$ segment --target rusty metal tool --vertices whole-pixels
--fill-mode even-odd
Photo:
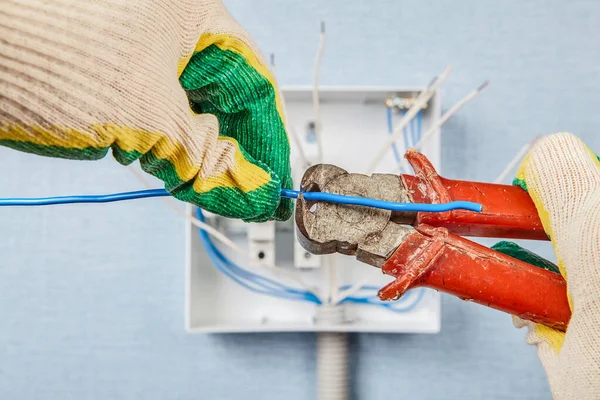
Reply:
[[[564,331],[571,315],[566,293],[566,283],[560,274],[537,267],[488,248],[461,237],[467,236],[548,240],[535,207],[525,190],[512,186],[445,179],[439,176],[427,158],[413,149],[405,155],[415,171],[415,175],[374,174],[370,176],[350,173],[333,165],[316,165],[306,171],[301,183],[303,192],[317,191],[397,202],[436,203],[465,200],[482,204],[482,213],[460,210],[437,213],[411,212],[398,212],[352,205],[308,201],[300,194],[297,202],[295,218],[301,244],[308,251],[314,254],[340,253],[355,256],[360,261],[382,269],[382,273],[397,278],[378,292],[381,300],[396,300],[411,288],[428,287]]]

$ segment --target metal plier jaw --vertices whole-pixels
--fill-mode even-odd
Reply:
[[[392,212],[380,209],[320,202],[306,201],[301,194],[297,200],[296,221],[300,242],[306,250],[314,254],[329,254],[337,252],[348,255],[356,255],[358,260],[381,268],[389,256],[400,244],[405,236],[415,230],[410,226],[400,225],[392,221]],[[331,165],[316,165],[307,170],[301,183],[304,191],[317,191],[399,202],[408,202],[410,198],[397,175],[376,174],[371,177],[359,174],[350,174],[341,168]]]
[[[297,202],[295,218],[301,244],[308,251],[314,254],[339,253],[356,256],[359,261],[382,269],[382,273],[395,277],[394,281],[379,291],[381,300],[396,300],[410,289],[421,286],[432,288],[564,331],[571,316],[566,294],[566,284],[561,275],[515,259],[463,238],[467,236],[548,240],[538,216],[535,206],[525,191],[518,187],[474,182],[450,180],[440,177],[425,156],[410,149],[406,156],[416,175],[375,174],[371,176],[350,173],[334,165],[316,165],[307,170],[301,182],[303,191],[317,191],[399,202],[442,203],[457,200],[466,200],[483,204],[482,213],[459,210],[440,213],[401,213],[359,206],[307,201],[300,195]]]

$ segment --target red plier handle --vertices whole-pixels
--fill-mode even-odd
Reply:
[[[521,187],[513,186],[446,179],[438,175],[434,167],[424,155],[414,150],[409,150],[406,154],[407,159],[415,171],[415,175],[401,175],[402,181],[407,189],[413,203],[443,203],[458,200],[466,200],[477,203],[482,204],[482,213],[458,210],[442,213],[418,213],[417,218],[414,225],[425,224],[437,227],[444,227],[453,233],[462,236],[486,237],[541,240],[548,240],[534,204],[529,195]]]
[[[450,233],[446,228],[435,228],[421,223],[400,245],[382,268],[383,272],[397,279],[379,291],[379,297],[383,300],[396,300],[408,290],[420,286],[425,286],[514,315],[564,331],[568,324],[571,314],[566,294],[566,283],[560,274],[531,265]]]
[[[571,312],[567,299],[566,283],[561,275],[526,263],[460,237],[465,236],[542,240],[549,240],[544,230],[536,208],[528,193],[518,186],[513,186],[446,179],[438,175],[434,167],[424,155],[410,149],[405,156],[415,171],[415,175],[402,175],[401,178],[413,203],[443,203],[458,200],[466,200],[482,204],[482,213],[458,210],[442,213],[418,213],[413,224],[417,230],[405,239],[382,267],[382,272],[398,278],[379,292],[381,300],[397,299],[409,289],[420,286],[425,286],[514,315],[564,331],[571,317]]]
[[[410,289],[419,286],[429,287],[564,331],[571,315],[567,297],[567,284],[559,273],[543,269],[467,240],[463,236],[548,240],[534,204],[525,190],[516,186],[453,180],[440,177],[426,157],[414,150],[409,150],[406,156],[416,175],[375,174],[369,177],[361,174],[352,174],[336,166],[326,164],[314,166],[305,172],[301,186],[307,190],[355,195],[389,201],[410,201],[414,203],[444,203],[463,200],[482,204],[481,213],[459,210],[440,213],[389,212],[377,209],[328,203],[320,204],[316,207],[300,195],[297,202],[296,219],[299,239],[304,248],[315,254],[339,253],[356,256],[358,260],[382,269],[384,273],[397,279],[381,290],[379,295],[382,300],[397,299]]]

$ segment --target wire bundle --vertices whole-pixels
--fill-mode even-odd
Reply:
[[[320,305],[322,304],[321,300],[310,291],[292,288],[281,283],[258,274],[249,271],[239,266],[225,256],[218,248],[205,230],[199,228],[200,238],[204,246],[211,261],[218,270],[241,286],[255,293],[283,299],[308,302]],[[379,300],[376,294],[378,288],[374,286],[366,286],[361,288],[361,291],[376,292],[362,296],[351,296],[344,299],[341,303],[350,303],[379,306],[395,312],[408,312],[414,309],[423,297],[425,292],[424,289],[420,289],[414,301],[410,301],[412,297],[409,292],[399,301],[392,303],[385,303]],[[201,209],[197,209],[197,217],[201,222],[207,223]],[[339,290],[346,290],[350,285],[341,286]]]
[[[275,297],[293,300],[306,301],[317,304],[321,304],[321,301],[314,294],[304,290],[295,289],[288,287],[281,283],[246,270],[238,266],[221,252],[210,238],[207,232],[203,229],[199,228],[200,238],[212,262],[217,269],[244,288],[259,294],[265,294]],[[197,217],[201,222],[207,223],[201,209],[197,209]]]

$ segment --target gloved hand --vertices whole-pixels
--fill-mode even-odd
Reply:
[[[221,215],[253,221],[290,218],[292,207],[290,200],[280,200],[280,188],[292,188],[288,143],[280,97],[273,77],[247,34],[228,14],[219,0],[183,0],[171,2],[156,0],[106,0],[101,2],[85,0],[14,0],[0,5],[3,16],[0,22],[0,88],[2,99],[0,107],[0,144],[16,149],[46,156],[86,160],[101,159],[111,148],[114,157],[124,165],[139,159],[143,169],[164,181],[166,189],[176,197]]]
[[[580,139],[570,134],[562,133],[549,136],[540,140],[525,158],[514,181],[528,191],[537,208],[546,232],[551,238],[560,271],[567,282],[568,297],[572,315],[566,334],[546,327],[514,318],[515,326],[519,327],[528,326],[527,343],[536,345],[540,359],[546,371],[554,398],[558,400],[577,399],[600,399],[600,160]]]

